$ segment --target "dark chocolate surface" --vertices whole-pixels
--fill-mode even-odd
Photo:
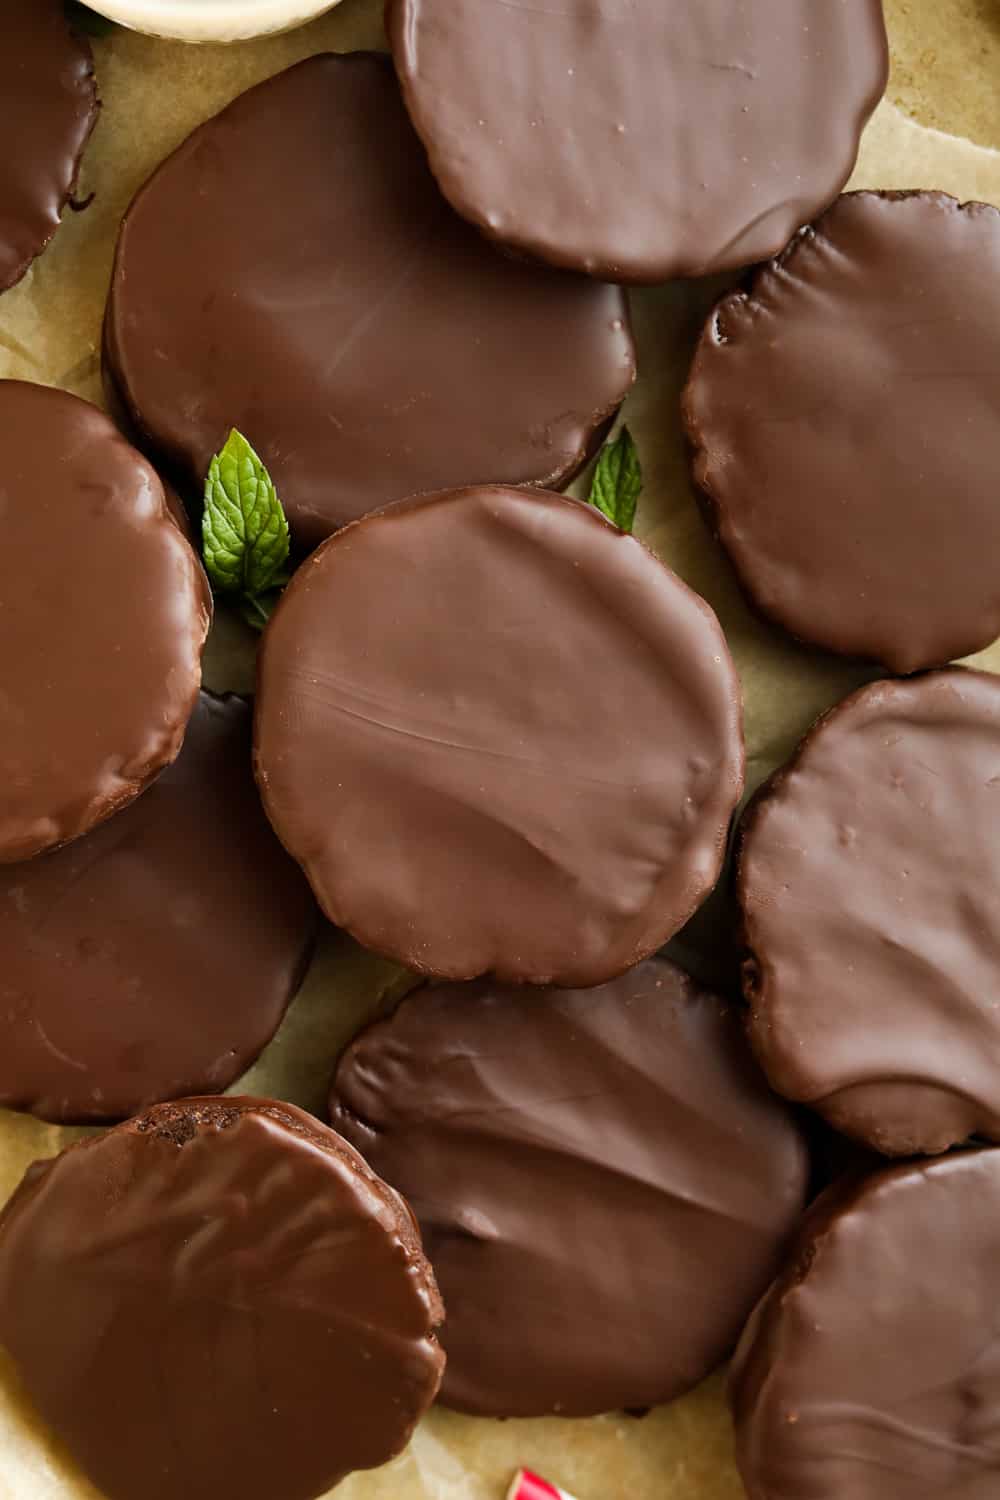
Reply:
[[[833,1124],[867,1145],[892,1155],[940,1151],[974,1133],[1000,1140],[1000,922],[995,895],[1000,884],[1000,833],[996,801],[1000,778],[1000,677],[950,668],[908,681],[872,683],[837,707],[808,735],[791,763],[768,784],[747,813],[738,861],[738,890],[750,958],[746,971],[751,1038],[758,1057],[778,1092],[815,1107]]]
[[[46,856],[0,869],[0,1105],[29,1110],[48,1120],[81,1123],[124,1118],[155,1102],[193,1093],[223,1091],[245,1070],[274,1033],[302,977],[312,945],[317,914],[306,880],[275,839],[260,806],[251,770],[251,709],[238,698],[217,699],[202,693],[178,760],[132,805],[82,839]]]
[[[290,1105],[228,1098],[166,1105],[32,1168],[0,1221],[0,1335],[38,1409],[108,1500],[314,1500],[351,1470],[379,1465],[398,1452],[437,1391],[444,1358],[433,1334],[443,1312],[407,1205],[331,1130]]]
[[[932,1163],[910,1163],[831,1189],[809,1213],[796,1254],[759,1306],[744,1335],[731,1371],[730,1394],[737,1428],[737,1456],[749,1500],[992,1500],[1000,1491],[1000,1443],[996,1415],[1000,1394],[1000,1339],[997,1322],[1000,1227],[1000,1151],[960,1152]]]
[[[379,1172],[406,1194],[418,1217],[449,1313],[442,1337],[449,1357],[442,1399],[462,1410],[489,1415],[589,1414],[665,1401],[695,1384],[730,1352],[751,1308],[775,1272],[804,1202],[808,1153],[790,1113],[767,1091],[745,1044],[737,1015],[666,961],[655,958],[608,985],[585,991],[532,991],[485,982],[429,987],[407,997],[392,1018],[363,1032],[340,1062],[331,1102],[332,1118]]]
[[[525,253],[615,280],[649,282],[739,267],[774,254],[843,188],[854,166],[861,130],[886,86],[888,53],[880,0],[672,0],[559,0],[558,4],[514,4],[499,0],[388,0],[388,31],[406,102],[446,198],[486,234]]]
[[[395,506],[332,537],[296,574],[265,635],[259,659],[255,762],[265,806],[281,839],[306,870],[326,914],[367,946],[437,978],[468,979],[490,971],[513,981],[598,984],[659,947],[694,911],[718,877],[730,818],[743,783],[740,687],[721,631],[709,607],[633,537],[624,535],[585,504],[543,491],[489,487],[442,493]]]
[[[85,37],[70,30],[63,0],[0,0],[0,137],[7,143],[0,157],[0,293],[18,281],[55,233],[65,206],[75,186],[83,151],[98,116],[99,107],[90,46]]]
[[[200,562],[170,516],[162,483],[100,410],[64,392],[15,381],[0,381],[0,508],[4,540],[0,555],[0,606],[3,649],[0,659],[0,864],[19,861],[81,835],[132,800],[177,754],[199,692],[202,648],[210,620],[210,596]]]
[[[634,379],[634,350],[623,292],[511,260],[495,251],[453,214],[438,192],[406,115],[387,58],[357,54],[315,57],[253,89],[199,129],[154,175],[129,209],[120,240],[107,317],[105,344],[108,371],[148,448],[168,463],[188,497],[200,497],[209,460],[236,424],[268,463],[299,544],[312,547],[337,527],[391,500],[443,486],[494,481],[562,484],[581,466]]]
[[[1000,509],[996,482],[1000,449],[1000,212],[982,204],[963,205],[943,194],[847,194],[779,260],[758,274],[748,293],[736,292],[719,303],[702,337],[683,403],[696,471],[712,520],[750,598],[762,612],[804,640],[844,653],[871,658],[902,674],[979,651],[1000,634]]]

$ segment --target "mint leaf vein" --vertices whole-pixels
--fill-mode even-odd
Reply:
[[[233,428],[223,448],[212,458],[205,486],[202,528],[204,564],[215,592],[238,600],[245,618],[262,627],[270,610],[260,604],[264,596],[276,592],[289,580],[286,568],[290,547],[288,523],[267,468],[245,437]]]
[[[625,533],[633,530],[637,506],[643,484],[642,470],[636,445],[627,426],[623,426],[617,438],[605,445],[598,459],[588,501]]]

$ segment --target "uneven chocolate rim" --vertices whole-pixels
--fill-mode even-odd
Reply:
[[[753,615],[807,648],[821,650],[833,657],[874,665],[901,677],[944,669],[957,660],[986,648],[996,637],[966,639],[946,658],[914,666],[836,648],[829,640],[804,632],[800,623],[792,626],[779,604],[765,605],[758,600],[740,561],[741,552],[734,547],[725,504],[712,487],[709,476],[710,454],[694,414],[692,392],[700,377],[702,346],[711,338],[717,338],[720,318],[731,306],[753,304],[765,279],[780,274],[794,259],[800,248],[822,234],[827,217],[845,200],[871,199],[891,203],[917,199],[939,203],[962,213],[988,211],[997,216],[1000,234],[1000,209],[976,199],[962,201],[943,191],[919,189],[862,189],[839,195],[813,223],[802,228],[777,257],[748,270],[741,285],[719,297],[701,329],[680,399],[680,411],[689,471],[696,499],[708,529],[725,554],[744,600]]]
[[[796,1108],[807,1109],[825,1121],[837,1134],[878,1155],[889,1165],[895,1158],[873,1144],[866,1135],[852,1133],[842,1125],[829,1122],[822,1107],[826,1096],[818,1095],[812,1099],[793,1098],[777,1088],[757,1046],[755,1021],[759,1010],[769,1007],[770,971],[756,940],[755,923],[748,910],[747,893],[751,884],[747,873],[748,847],[754,837],[757,823],[765,807],[781,794],[787,781],[799,770],[812,745],[837,718],[852,711],[873,689],[907,687],[932,679],[947,678],[984,679],[996,688],[1000,680],[995,674],[958,664],[923,671],[906,678],[876,679],[859,687],[818,716],[786,761],[767,776],[748,801],[735,829],[732,881],[737,910],[736,940],[740,957],[741,988],[744,1004],[744,1027],[753,1055],[772,1089]],[[928,1162],[941,1158],[937,1153],[925,1157]],[[902,1155],[913,1156],[909,1150]]]
[[[130,218],[147,194],[153,192],[158,174],[186,149],[193,138],[249,96],[293,72],[335,59],[339,65],[376,61],[395,78],[406,105],[402,82],[393,72],[391,56],[370,48],[343,53],[322,52],[296,62],[243,91],[195,128],[165,159],[158,163],[133,196],[122,217],[116,241],[102,326],[101,357],[102,381],[108,405],[134,445],[162,470],[172,487],[178,491],[190,516],[197,523],[202,507],[202,480],[192,473],[186,454],[158,438],[144,421],[129,388],[115,327],[117,295]],[[627,371],[623,371],[621,394],[591,413],[581,446],[568,460],[538,479],[505,487],[560,491],[572,483],[597,455],[638,378],[638,353],[630,302],[626,287],[613,287],[619,294],[619,316],[628,354]],[[291,521],[293,557],[300,562],[342,529],[387,508],[384,504],[331,530],[320,542],[302,543],[295,539],[300,526]],[[451,485],[448,489],[482,487],[498,481],[471,477]],[[451,212],[455,213],[434,178],[434,186]],[[392,504],[404,503],[410,496],[399,496]]]
[[[71,392],[37,385],[32,381],[11,381],[5,383],[31,386],[82,406],[99,416],[107,426],[109,438],[123,445],[148,469],[159,490],[162,504],[161,521],[181,538],[192,565],[192,598],[201,608],[203,622],[200,631],[195,631],[197,660],[188,707],[177,721],[172,750],[150,764],[143,775],[132,778],[127,787],[102,799],[91,799],[92,814],[80,828],[65,836],[24,845],[11,857],[0,844],[0,869],[18,864],[64,847],[89,834],[119,811],[129,806],[173,764],[181,753],[189,724],[198,704],[203,685],[204,654],[214,615],[213,595],[199,554],[186,527],[181,525],[176,502],[171,490],[148,459],[134,447],[108,414],[92,403]]]
[[[681,920],[669,924],[664,933],[635,951],[624,968],[617,967],[595,979],[568,971],[526,981],[521,973],[511,976],[497,966],[473,972],[447,972],[429,967],[415,954],[373,943],[358,920],[347,924],[329,912],[320,894],[313,888],[320,910],[340,930],[345,931],[367,950],[392,960],[425,980],[460,983],[488,977],[504,983],[519,983],[566,988],[594,987],[621,976],[629,968],[657,954],[701,908],[718,883],[726,863],[734,821],[745,788],[746,752],[742,683],[724,631],[711,605],[633,533],[627,537],[693,600],[708,625],[717,632],[723,665],[728,665],[732,683],[732,727],[737,751],[726,771],[735,775],[727,800],[732,804],[716,847],[710,878],[698,889]],[[463,486],[417,494],[381,507],[351,522],[326,539],[311,555],[311,563],[353,529],[391,514],[420,508],[424,503],[472,490],[489,489],[512,490],[529,496],[536,494],[576,507],[620,536],[619,528],[589,504],[570,496],[535,486],[495,485]],[[286,843],[272,813],[272,804],[258,749],[262,704],[261,682],[263,651],[257,655],[257,679],[254,700],[254,733],[253,768],[264,809],[278,839],[296,862],[303,865],[299,855]],[[268,626],[279,616],[294,585],[294,579],[277,604]]]
[[[746,266],[746,258],[735,251],[706,263],[692,264],[679,257],[665,258],[654,267],[628,266],[593,258],[589,264],[563,251],[560,246],[526,232],[498,234],[472,204],[442,160],[442,154],[423,130],[423,117],[413,75],[397,61],[404,50],[404,27],[403,6],[413,0],[385,0],[385,29],[407,112],[424,146],[434,177],[453,209],[492,242],[511,252],[535,261],[596,279],[626,286],[658,286],[675,279],[692,279],[739,270]],[[819,202],[827,208],[840,196],[856,167],[863,132],[885,94],[890,74],[890,49],[881,0],[873,0],[880,22],[882,65],[878,85],[859,111],[859,126],[850,162],[838,173],[830,190]],[[445,181],[457,190],[453,193],[444,189]]]
[[[58,207],[58,222],[14,270],[11,276],[0,281],[0,295],[10,290],[20,282],[34,263],[50,245],[62,223],[66,207],[73,204],[85,153],[101,114],[103,103],[99,95],[93,52],[89,37],[67,20],[66,25],[68,33],[81,52],[87,64],[86,80],[89,86],[90,104],[84,123],[82,136],[72,161],[70,177]]]

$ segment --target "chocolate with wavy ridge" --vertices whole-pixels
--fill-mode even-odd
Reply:
[[[758,1307],[746,1330],[731,1368],[730,1397],[736,1424],[738,1462],[750,1500],[958,1500],[993,1500],[1000,1491],[1000,1343],[996,1334],[1000,1256],[1000,1150],[958,1152],[934,1163],[910,1163],[830,1188],[809,1213],[791,1261]]]
[[[444,1312],[409,1208],[336,1133],[296,1108],[263,1099],[195,1099],[162,1106],[31,1169],[0,1220],[0,1335],[38,1409],[108,1500],[218,1500],[314,1500],[351,1470],[378,1466],[399,1452],[438,1389],[444,1358],[434,1334]]]
[[[788,1097],[816,1108],[835,1126],[875,1149],[894,1156],[941,1151],[975,1133],[1000,1140],[1000,923],[995,896],[1000,883],[1000,677],[951,668],[906,681],[877,681],[853,695],[818,722],[792,760],[763,789],[745,817],[738,860],[738,892],[749,954],[745,973],[752,1044],[775,1089]]]
[[[392,1018],[370,1028],[351,1045],[339,1065],[330,1102],[333,1122],[407,1196],[416,1213],[449,1310],[442,1336],[449,1358],[442,1399],[461,1410],[492,1416],[583,1415],[665,1401],[694,1385],[730,1352],[754,1303],[774,1274],[803,1205],[807,1173],[805,1144],[789,1112],[766,1090],[746,1047],[737,1015],[665,960],[653,959],[597,990],[536,992],[490,983],[427,987],[406,998]]]

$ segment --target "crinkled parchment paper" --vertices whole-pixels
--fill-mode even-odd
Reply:
[[[60,385],[99,400],[98,359],[100,324],[116,225],[135,188],[190,129],[252,83],[315,51],[381,45],[380,0],[347,0],[330,16],[289,36],[231,48],[187,49],[118,32],[95,45],[105,111],[87,158],[82,191],[98,195],[89,210],[69,216],[52,247],[21,286],[0,299],[0,373]],[[501,1500],[514,1470],[523,1462],[588,1500],[740,1500],[719,1376],[691,1396],[640,1420],[616,1414],[589,1421],[488,1422],[437,1411],[424,1423],[408,1453],[380,1472],[351,1477],[337,1493],[345,1500]],[[864,679],[864,669],[797,647],[750,617],[696,510],[686,479],[676,400],[697,328],[717,288],[695,284],[634,296],[642,374],[628,412],[648,474],[638,530],[717,609],[735,653],[744,684],[752,784],[783,758],[815,715]],[[886,0],[895,57],[890,94],[866,132],[855,186],[931,187],[1000,204],[1000,107],[1000,0]],[[240,1087],[320,1109],[332,1064],[342,1044],[401,984],[400,972],[331,932],[281,1033]],[[100,1500],[26,1408],[10,1366],[0,1361],[0,1500]],[[31,1159],[54,1153],[74,1134],[0,1112],[0,1199],[13,1188]],[[722,983],[732,974],[725,900],[712,902],[674,946],[688,963]],[[213,632],[206,681],[217,689],[247,690],[252,682],[252,641],[239,622],[223,618]],[[983,654],[982,663],[1000,671],[1000,645]]]

